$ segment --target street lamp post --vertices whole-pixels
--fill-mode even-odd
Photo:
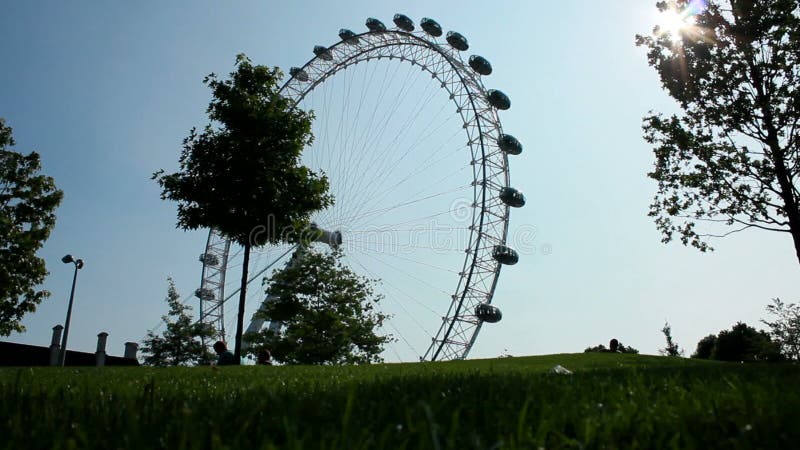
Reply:
[[[82,268],[84,264],[82,259],[73,259],[72,255],[68,254],[61,259],[64,264],[73,263],[75,267],[69,303],[61,346],[60,364],[59,365],[63,367],[65,364],[65,359],[67,351],[67,342],[74,296],[78,270]]]

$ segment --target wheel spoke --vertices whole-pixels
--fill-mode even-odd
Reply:
[[[420,336],[433,342],[425,353],[426,358],[451,359],[466,357],[480,328],[474,322],[474,302],[491,303],[499,266],[492,256],[492,248],[505,243],[509,208],[494,198],[500,188],[510,185],[506,156],[496,145],[502,131],[498,116],[479,77],[452,47],[419,31],[410,33],[388,30],[359,34],[357,46],[342,42],[328,48],[333,60],[315,58],[303,67],[309,79],[290,78],[281,91],[301,108],[315,111],[314,144],[304,151],[303,162],[313,170],[326,172],[336,205],[315,215],[313,220],[325,229],[343,231],[345,260],[367,275],[381,280],[381,292],[404,317],[387,323],[414,355]],[[236,305],[225,300],[238,295],[235,272],[241,270],[241,248],[211,231],[205,253],[219,259],[218,265],[204,265],[202,288],[216,295],[214,302],[201,300],[202,313],[217,318],[214,326],[231,329]],[[268,275],[270,257],[275,259],[276,249],[265,249],[262,254],[254,254],[247,298],[250,311],[257,308],[266,293],[256,280]],[[400,352],[392,345],[390,349],[399,360]],[[213,308],[223,311],[213,316]]]

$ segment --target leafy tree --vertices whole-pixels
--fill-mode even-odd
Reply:
[[[391,340],[391,336],[378,336],[376,331],[388,317],[375,309],[382,297],[375,294],[371,286],[375,281],[359,276],[342,264],[340,251],[320,252],[308,249],[295,256],[295,262],[272,275],[269,286],[269,294],[278,297],[259,312],[265,320],[282,322],[284,326],[277,334],[267,329],[246,337],[252,344],[250,348],[255,353],[264,347],[270,350],[274,360],[287,364],[358,364],[383,361],[380,357],[384,344]]]
[[[677,343],[673,341],[671,333],[671,326],[666,322],[661,331],[665,335],[666,343],[666,348],[658,350],[662,355],[669,356],[683,356],[684,350],[680,349]]]
[[[712,354],[712,359],[727,361],[778,361],[782,359],[780,353],[780,345],[772,341],[767,333],[749,326],[741,322],[739,322],[729,330],[723,330],[718,334]]]
[[[184,229],[213,228],[244,247],[243,265],[234,355],[238,359],[241,355],[241,343],[249,261],[251,247],[293,239],[292,230],[304,230],[309,223],[309,215],[332,204],[334,199],[327,193],[329,183],[323,173],[316,173],[299,163],[301,152],[313,139],[311,131],[312,113],[297,109],[290,100],[280,95],[278,84],[283,75],[279,69],[252,64],[245,55],[237,55],[236,71],[230,74],[230,80],[220,80],[212,73],[203,80],[212,91],[213,98],[207,111],[210,120],[219,127],[207,125],[201,133],[193,129],[183,143],[179,172],[167,174],[162,170],[152,175],[162,188],[161,198],[178,202],[178,227]]]
[[[761,321],[771,329],[770,333],[774,341],[780,345],[782,354],[788,359],[796,361],[800,360],[800,306],[794,303],[786,304],[776,297],[771,305],[766,306],[767,311],[776,318],[771,322],[764,320]]]
[[[664,88],[679,104],[682,114],[666,116],[652,112],[643,119],[644,139],[653,145],[656,159],[654,170],[647,175],[658,182],[658,190],[649,211],[666,243],[678,235],[684,245],[691,245],[703,251],[710,249],[707,238],[723,236],[749,228],[786,232],[792,237],[797,257],[800,262],[800,192],[798,188],[800,173],[800,64],[800,17],[797,0],[710,0],[706,2],[676,0],[658,2],[657,6],[662,12],[678,11],[693,18],[677,35],[655,28],[651,36],[636,35],[636,44],[648,48],[648,62],[659,74]],[[695,227],[702,222],[708,227]]]
[[[9,149],[15,145],[11,130],[0,117],[0,336],[7,336],[14,332],[23,332],[26,328],[20,323],[25,314],[34,312],[43,299],[51,294],[45,290],[37,290],[36,286],[42,283],[48,273],[43,259],[37,257],[36,253],[47,239],[56,221],[55,211],[63,197],[63,192],[57,189],[53,178],[39,173],[41,169],[40,156],[35,152],[25,155]]]
[[[701,339],[697,344],[696,351],[692,354],[691,358],[702,359],[711,359],[715,345],[717,340],[717,335],[711,334]]]
[[[172,366],[200,364],[209,360],[208,350],[202,343],[202,338],[212,338],[215,334],[215,330],[208,324],[193,321],[190,315],[191,307],[182,304],[173,280],[168,278],[168,291],[166,299],[169,306],[169,314],[161,317],[167,326],[161,335],[156,335],[151,329],[143,342],[142,351],[144,355],[144,364],[155,366]]]

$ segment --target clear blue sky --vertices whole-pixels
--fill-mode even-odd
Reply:
[[[79,277],[69,348],[93,352],[99,331],[109,331],[109,353],[120,354],[125,341],[140,341],[165,312],[165,277],[173,276],[182,294],[190,294],[200,282],[199,256],[207,234],[175,230],[175,204],[161,201],[151,173],[159,168],[176,169],[181,140],[192,126],[204,126],[209,93],[200,81],[208,72],[229,73],[237,53],[245,52],[257,63],[289,68],[307,62],[314,45],[336,43],[339,27],[362,31],[366,17],[375,16],[390,24],[394,12],[403,12],[418,22],[423,15],[437,19],[446,30],[458,30],[470,39],[470,52],[486,56],[496,69],[485,84],[505,91],[512,99],[512,109],[501,114],[504,128],[524,142],[525,153],[512,161],[512,184],[526,192],[528,207],[512,212],[511,231],[527,225],[536,227],[536,253],[523,255],[520,264],[503,270],[494,301],[504,310],[504,321],[483,330],[471,357],[495,357],[505,350],[516,355],[573,352],[616,338],[649,354],[664,346],[660,329],[666,319],[672,324],[674,338],[691,353],[698,339],[742,321],[757,326],[771,297],[800,302],[799,269],[788,234],[746,232],[715,242],[716,253],[703,254],[676,244],[665,246],[646,212],[656,185],[646,177],[654,157],[641,136],[641,117],[651,109],[669,112],[675,109],[646,60],[643,50],[634,46],[634,34],[650,31],[655,19],[654,1],[634,0],[603,2],[574,0],[561,2],[498,1],[490,3],[466,2],[255,2],[182,1],[168,2],[8,2],[0,16],[0,114],[14,130],[18,151],[40,151],[45,170],[65,193],[54,232],[41,252],[51,273],[44,285],[54,295],[24,320],[28,332],[10,336],[9,341],[48,345],[52,326],[64,321],[72,273],[59,259],[68,252],[87,261]]]

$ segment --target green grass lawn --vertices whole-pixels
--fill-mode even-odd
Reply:
[[[0,449],[61,448],[265,449],[270,448],[344,449],[375,448],[443,449],[450,448],[797,448],[800,441],[800,366],[722,363],[650,356],[594,353],[553,355],[439,363],[393,364],[351,367],[97,368],[75,369],[44,368],[0,369]],[[547,373],[557,363],[575,372],[572,376]]]

